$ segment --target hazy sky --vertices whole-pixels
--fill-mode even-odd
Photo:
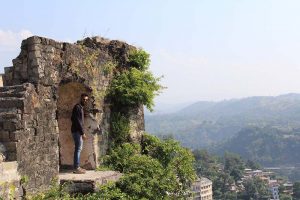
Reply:
[[[112,39],[119,39],[143,48],[151,54],[152,63],[151,70],[157,75],[164,75],[163,84],[168,87],[155,101],[160,102],[168,102],[173,103],[190,102],[198,100],[218,100],[258,95],[275,95],[293,92],[300,93],[300,1],[296,0],[184,0],[179,1],[171,0],[117,0],[104,1],[96,0],[88,0],[82,1],[68,0],[29,0],[25,1],[17,0],[1,1],[0,12],[0,73],[3,73],[3,67],[11,65],[11,60],[18,55],[21,40],[31,35],[38,35],[52,38],[56,40],[73,42],[86,36],[100,35]]]

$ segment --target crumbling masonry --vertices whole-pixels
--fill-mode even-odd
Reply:
[[[0,175],[5,180],[5,172],[10,172],[14,167],[5,168],[5,163],[14,162],[19,175],[12,179],[23,178],[23,191],[30,193],[47,188],[53,178],[57,177],[61,168],[67,168],[72,165],[73,143],[70,130],[70,117],[72,108],[78,101],[81,93],[88,93],[92,100],[85,113],[85,130],[88,136],[82,153],[81,164],[88,169],[94,169],[101,164],[101,158],[105,155],[109,145],[110,115],[111,106],[109,101],[106,97],[106,92],[113,77],[113,69],[127,66],[129,50],[135,47],[119,41],[103,39],[99,37],[87,38],[74,44],[59,42],[45,38],[34,36],[22,41],[20,56],[13,60],[13,66],[5,68],[5,72],[2,76],[4,86],[0,88],[0,153],[5,154],[6,158],[2,164],[0,159]],[[139,141],[144,128],[143,107],[139,105],[128,110],[131,128],[130,132],[132,140]],[[0,190],[4,190],[3,181],[0,177]]]

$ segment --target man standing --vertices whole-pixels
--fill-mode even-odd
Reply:
[[[73,137],[75,145],[74,154],[74,163],[73,165],[74,169],[73,173],[81,174],[85,174],[86,170],[80,167],[80,156],[83,144],[83,139],[86,139],[86,135],[84,132],[84,111],[83,109],[86,104],[88,100],[88,95],[86,94],[82,94],[81,97],[80,103],[77,104],[73,107],[71,120],[72,122],[71,130]]]

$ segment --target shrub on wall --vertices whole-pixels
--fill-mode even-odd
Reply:
[[[110,94],[113,100],[114,105],[121,106],[133,106],[143,104],[151,111],[153,110],[154,102],[154,97],[159,94],[159,92],[163,87],[158,83],[161,78],[155,78],[151,72],[147,71],[142,71],[135,68],[132,68],[128,70],[121,73],[116,74],[115,78],[112,81],[110,90]]]
[[[120,68],[114,70],[114,77],[111,82],[108,94],[112,104],[111,131],[111,139],[112,145],[119,145],[125,142],[129,142],[129,123],[127,109],[133,107],[144,105],[152,112],[154,105],[154,100],[155,96],[159,94],[163,88],[159,83],[161,77],[156,77],[148,70],[150,63],[150,59],[148,53],[141,49],[134,49],[129,52],[128,59],[127,68]]]
[[[128,142],[130,137],[129,132],[130,128],[129,123],[129,119],[123,114],[119,112],[113,112],[111,116],[111,132],[110,136],[112,140],[113,143],[110,145],[115,146],[117,146],[125,142]]]
[[[131,50],[128,57],[129,63],[129,65],[143,71],[148,70],[151,61],[150,60],[150,56],[147,52],[142,49],[133,49],[135,50]]]
[[[151,111],[153,110],[154,102],[154,97],[160,93],[163,88],[159,83],[161,77],[155,77],[148,69],[150,62],[149,55],[144,50],[140,49],[136,49],[131,51],[130,51],[128,64],[130,68],[122,70],[116,72],[110,86],[109,95],[112,98],[113,106],[124,107],[129,106],[144,105]]]

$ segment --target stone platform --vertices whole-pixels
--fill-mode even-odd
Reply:
[[[20,180],[21,178],[18,172],[17,171],[17,166],[18,166],[16,161],[11,161],[13,162],[4,162],[0,163],[0,200],[2,196],[3,199],[21,199],[22,194],[23,196],[23,191],[21,187],[20,186]]]
[[[108,183],[110,181],[117,181],[122,175],[122,174],[116,171],[101,171],[87,170],[86,174],[74,174],[72,170],[68,170],[60,172],[59,177],[60,185],[67,184],[67,188],[70,193],[80,193],[84,194],[97,191],[97,187],[104,184]]]

